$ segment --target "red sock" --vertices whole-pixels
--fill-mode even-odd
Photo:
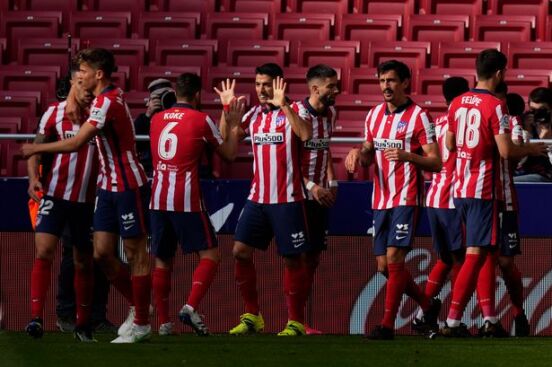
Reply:
[[[504,271],[503,275],[506,287],[510,296],[514,312],[514,317],[524,313],[523,302],[523,292],[524,288],[523,286],[521,274],[515,263],[514,263],[511,271]]]
[[[463,263],[454,263],[451,273],[451,291],[453,288]]]
[[[94,276],[92,261],[87,270],[80,269],[75,266],[74,284],[76,308],[76,326],[81,328],[89,324],[93,298]]]
[[[241,260],[236,260],[235,265],[235,279],[245,304],[245,312],[257,315],[259,314],[258,294],[256,287],[256,270],[253,261]]]
[[[152,277],[153,296],[154,300],[159,323],[162,324],[168,323],[170,321],[169,316],[169,305],[168,298],[171,291],[171,271],[168,269],[156,267],[153,272]]]
[[[119,291],[131,306],[134,305],[134,301],[133,297],[132,288],[133,288],[129,272],[127,267],[122,264],[119,268],[119,272],[115,278],[111,280],[111,284]]]
[[[426,297],[431,298],[435,297],[439,294],[448,275],[452,267],[440,260],[438,260],[432,269],[429,275],[427,283],[426,282],[425,293]]]
[[[38,317],[43,318],[45,298],[50,285],[51,271],[51,261],[36,258],[34,262],[31,275],[31,317],[34,318]]]
[[[305,283],[306,281],[305,286],[306,286],[305,291],[305,303],[312,291],[317,265],[313,264],[305,264],[304,268],[305,270],[305,278],[306,276]]]
[[[406,282],[406,287],[404,293],[406,294],[416,302],[421,307],[423,311],[427,311],[430,306],[429,298],[425,296],[425,295],[421,288],[415,282],[410,273],[407,269],[404,269],[403,274],[404,281]]]
[[[306,281],[307,276],[305,268],[302,266],[297,268],[291,268],[285,267],[284,272],[284,292],[286,296],[288,311],[288,319],[291,320],[304,324],[305,306],[306,298],[305,294],[307,290]]]
[[[385,307],[384,316],[382,322],[382,326],[387,328],[394,329],[395,320],[402,297],[407,285],[407,276],[404,274],[405,270],[405,266],[404,261],[400,263],[391,263],[387,265],[389,274],[386,286],[385,303]]]
[[[149,309],[151,293],[151,278],[149,274],[148,275],[136,276],[132,276],[132,293],[134,298],[135,314],[135,318],[134,323],[138,325],[145,325],[149,324]]]
[[[476,287],[478,275],[485,259],[478,254],[466,254],[465,260],[459,272],[453,288],[452,300],[448,316],[448,319],[457,320],[461,320],[464,310]]]
[[[496,317],[495,299],[496,281],[496,275],[495,271],[496,267],[496,256],[492,253],[489,252],[486,257],[483,265],[479,273],[477,284],[477,293],[480,306],[484,317]]]
[[[205,258],[200,260],[200,261],[194,272],[192,279],[192,285],[190,293],[186,303],[196,309],[208,290],[216,274],[218,268],[218,264],[219,263],[207,258]]]

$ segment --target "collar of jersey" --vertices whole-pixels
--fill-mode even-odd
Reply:
[[[115,90],[115,85],[111,84],[109,85],[101,91],[101,94],[103,94],[113,90],[114,88]]]
[[[385,115],[395,114],[400,113],[407,109],[413,102],[410,98],[407,97],[407,101],[402,105],[398,106],[396,110],[394,112],[390,112],[388,109],[387,105],[386,103],[386,108]]]
[[[484,89],[473,88],[472,87],[471,92],[478,93],[486,94],[491,95],[495,96],[494,95],[491,91]]]
[[[326,106],[322,112],[318,112],[309,102],[309,97],[308,97],[304,99],[304,104],[308,111],[314,116],[326,116],[328,108]]]
[[[175,107],[181,108],[185,108],[194,109],[192,105],[188,103],[176,103],[171,107],[173,108],[177,108]]]

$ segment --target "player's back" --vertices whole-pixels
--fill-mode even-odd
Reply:
[[[451,131],[455,134],[457,153],[457,165],[456,169],[457,177],[455,189],[455,198],[495,199],[500,190],[495,190],[496,186],[501,184],[500,177],[497,173],[499,168],[499,157],[498,150],[494,136],[509,132],[509,119],[505,104],[488,91],[480,89],[473,89],[454,99],[449,109],[448,117]]]

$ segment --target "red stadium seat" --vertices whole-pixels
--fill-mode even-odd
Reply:
[[[528,69],[550,69],[552,65],[550,60],[552,59],[552,42],[513,42],[509,44],[508,51],[508,56],[509,66],[513,68]]]
[[[444,98],[441,93],[437,95],[415,95],[411,97],[413,101],[417,103],[421,107],[428,110],[432,117],[435,117],[443,114],[447,112],[448,107]]]
[[[335,20],[336,28],[339,28],[342,16],[349,13],[349,0],[287,0],[287,11],[301,13],[305,15],[310,14],[330,14],[335,15]]]
[[[442,94],[442,85],[445,80],[452,76],[465,78],[471,87],[475,87],[476,77],[476,73],[475,68],[465,69],[447,69],[435,68],[433,69],[422,69],[418,70],[417,86],[416,93],[424,95],[438,95]]]
[[[404,62],[413,70],[426,67],[427,56],[431,51],[431,46],[429,42],[413,41],[408,42],[372,42],[368,55],[368,60],[361,60],[361,64],[366,64],[371,67],[376,67],[382,61],[394,59]]]
[[[27,160],[21,155],[20,150],[21,146],[18,144],[8,144],[6,151],[6,157],[5,176],[10,177],[22,177],[27,176]]]
[[[151,61],[158,65],[198,66],[202,67],[204,74],[207,68],[215,64],[215,55],[217,54],[218,44],[216,40],[160,40],[155,42],[155,51],[149,55],[155,55]]]
[[[113,83],[119,87],[124,91],[126,91],[130,88],[128,84],[132,85],[133,90],[137,83],[135,80],[131,80],[130,67],[125,65],[118,65],[118,70],[112,74],[111,78]]]
[[[333,136],[340,137],[364,137],[365,124],[365,120],[346,120],[340,119],[342,120],[337,120],[333,129]]]
[[[405,29],[404,35],[406,40],[419,41],[425,41],[436,42],[443,41],[456,42],[465,41],[468,31],[470,20],[468,15],[440,15],[411,15],[410,20],[409,27]]]
[[[472,27],[472,39],[478,41],[498,41],[502,42],[511,41],[527,42],[532,40],[535,29],[536,23],[535,17],[522,15],[517,16],[513,15],[506,16],[496,15],[476,16],[474,25]]]
[[[298,97],[291,100],[301,100],[305,98],[309,93],[306,78],[308,67],[291,67],[289,68],[284,68],[284,77],[287,84],[287,89],[286,94],[291,95],[295,95]],[[343,85],[348,85],[346,80],[344,80],[340,68],[335,68],[339,79],[341,83],[341,88],[343,88]]]
[[[79,7],[81,1],[77,0],[66,0],[62,1],[56,0],[20,0],[18,1],[14,1],[18,6],[17,10],[38,11],[61,11],[63,15],[62,19],[63,29],[68,31],[68,25],[69,17],[70,13],[80,10]]]
[[[363,67],[359,68],[353,68],[349,69],[349,85],[350,87],[348,91],[353,94],[357,94],[376,95],[381,92],[379,85],[379,81],[376,68],[370,68]]]
[[[276,13],[280,13],[282,9],[282,0],[221,0],[221,11],[238,12],[258,12],[272,14]]]
[[[7,48],[10,61],[15,59],[17,52],[18,41],[24,39],[50,37],[55,38],[61,36],[61,24],[62,16],[61,12],[35,11],[19,11],[17,12],[8,12],[0,17],[0,36],[7,38]]]
[[[485,49],[492,48],[501,49],[501,45],[500,42],[443,42],[439,45],[437,66],[441,68],[475,68],[475,61],[478,54]]]
[[[219,60],[223,62],[226,55],[227,49],[226,47],[228,40],[237,39],[250,39],[259,40],[266,39],[266,31],[268,24],[268,14],[264,13],[211,13],[207,15],[206,28],[206,34],[208,39],[217,39],[219,47]]]
[[[226,65],[241,66],[250,66],[254,67],[265,63],[272,62],[282,66],[286,65],[289,58],[289,41],[280,40],[272,41],[242,40],[230,40],[228,43],[228,52],[226,60]]]
[[[240,95],[244,93],[254,95],[256,96],[255,87],[255,67],[241,67],[227,66],[229,67],[220,66],[218,67],[213,67],[208,70],[208,83],[203,85],[203,89],[210,90],[215,86],[219,87],[221,82],[229,78],[232,79],[236,79],[236,90]],[[255,103],[257,101],[255,97]]]
[[[548,68],[544,70],[532,69],[510,69],[507,71],[505,80],[508,86],[508,91],[511,93],[517,93],[525,97],[535,88],[540,87],[549,88],[552,81],[552,70]]]
[[[402,16],[399,14],[349,14],[343,16],[340,28],[336,31],[336,39],[345,40],[351,40],[360,41],[361,45],[361,52],[360,57],[363,61],[368,58],[369,43],[375,41],[396,41],[398,38],[399,30],[402,26]]]
[[[162,12],[146,12],[139,15],[138,34],[140,38],[155,40],[168,40],[172,38],[176,35],[181,39],[195,39],[199,34],[200,13],[196,12],[184,13]]]
[[[483,4],[485,0],[420,0],[420,14],[436,14],[443,15],[447,14],[454,15],[459,14],[468,15],[472,18],[483,13]]]
[[[552,41],[552,15],[547,17],[547,24],[546,28],[547,30],[545,37],[546,41]]]
[[[6,49],[6,39],[4,38],[0,38],[0,65],[4,63],[3,62],[4,58],[5,58],[4,53]]]
[[[5,134],[14,134],[20,131],[21,125],[22,125],[22,121],[21,117],[11,117],[1,116],[0,119],[0,133]]]
[[[527,15],[536,17],[536,41],[545,40],[546,28],[546,19],[548,14],[549,0],[525,0],[521,1],[517,0],[488,0],[488,14],[499,15],[514,16]]]
[[[147,91],[147,85],[154,80],[159,78],[163,78],[171,81],[174,83],[176,79],[180,74],[189,72],[194,73],[201,76],[201,66],[142,66],[139,70],[139,78],[137,82],[136,89],[138,91]],[[202,83],[206,83],[205,79]]]
[[[68,41],[65,39],[49,38],[45,39],[37,38],[31,38],[29,39],[23,39],[19,41],[17,60],[18,64],[25,65],[45,65],[60,66],[62,75],[63,74],[67,73],[69,61],[68,48]],[[80,39],[72,39],[71,42],[72,55],[75,55],[79,47]]]
[[[125,12],[131,12],[133,21],[132,28],[133,32],[137,31],[137,26],[136,22],[140,14],[147,10],[145,4],[150,2],[147,0],[115,0],[117,1],[109,0],[82,0],[82,10],[107,12],[111,11],[118,12],[124,11]],[[111,36],[112,38],[116,36]]]
[[[149,92],[137,91],[139,92],[128,92],[124,93],[124,98],[129,108],[132,118],[134,119],[140,114],[145,112],[147,108],[146,104],[149,98]]]
[[[360,50],[360,42],[356,41],[328,41],[324,42],[301,42],[298,53],[298,66],[309,67],[321,63],[323,63],[335,68],[340,68],[344,70],[348,68],[353,67],[357,64],[356,60]]]
[[[221,166],[214,169],[214,176],[226,179],[252,179],[253,175],[253,153],[250,143],[243,143],[238,146],[238,152],[236,158],[232,163],[222,162],[219,165]]]
[[[16,91],[4,91],[0,90],[0,116],[13,117],[21,117],[21,132],[29,132],[36,127],[30,124],[36,119],[38,108],[38,104],[41,98],[40,92],[36,91],[31,92],[25,91],[26,92]]]
[[[127,38],[130,34],[130,26],[131,16],[130,12],[118,12],[96,11],[84,11],[71,13],[70,17],[69,28],[72,35],[83,39],[107,37],[108,38]]]
[[[14,65],[4,66],[0,69],[0,89],[10,91],[37,91],[41,92],[41,99],[40,104],[44,109],[47,99],[55,96],[56,86],[56,82],[60,75],[60,66],[36,66]]]
[[[415,0],[353,0],[353,11],[356,13],[379,14],[402,14],[406,16],[411,15],[415,13]]]
[[[369,167],[358,167],[357,171],[353,174],[347,172],[344,165],[345,159],[352,147],[359,144],[332,144],[330,149],[331,151],[332,161],[337,180],[344,181],[361,180],[368,181],[373,180],[373,166]]]
[[[335,107],[336,109],[336,117],[337,121],[344,120],[364,120],[369,110],[378,104],[383,102],[383,97],[381,93],[374,95],[364,95],[342,94],[337,96]]]

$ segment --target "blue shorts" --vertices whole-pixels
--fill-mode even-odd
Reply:
[[[291,255],[295,255],[309,251],[310,247],[308,227],[304,202],[298,202],[279,204],[260,204],[247,200],[239,219],[235,233],[235,240],[243,243],[251,247],[263,250],[267,249],[272,238],[275,237],[278,253],[283,256]]]
[[[498,240],[501,256],[513,256],[521,254],[518,215],[516,211],[504,211],[499,214],[499,227]]]
[[[309,242],[313,251],[322,251],[327,249],[327,238],[329,219],[329,213],[328,208],[324,207],[314,200],[306,200],[305,203],[307,214],[307,220],[309,231]]]
[[[150,210],[151,229],[152,239],[152,252],[155,256],[164,260],[172,259],[175,255],[178,241],[184,253],[192,253],[217,247],[218,244],[214,229],[207,213],[205,212],[176,212],[170,211]]]
[[[458,210],[454,209],[427,208],[427,214],[432,236],[434,250],[437,254],[457,251],[463,248],[463,227],[460,214]]]
[[[147,213],[149,202],[150,188],[148,184],[137,189],[120,192],[114,192],[98,189],[96,200],[96,206],[94,214],[94,230],[118,234],[123,238],[130,238],[140,236],[148,233],[149,223],[149,217]]]
[[[60,238],[62,235],[66,226],[71,239],[73,246],[81,250],[92,250],[92,243],[91,239],[94,208],[91,203],[81,203],[64,200],[45,195],[41,200],[37,220],[36,233],[48,233]]]
[[[482,247],[493,246],[497,244],[498,221],[498,211],[497,202],[492,200],[487,200],[468,198],[459,199],[455,198],[454,205],[460,213],[466,232],[466,247]]]
[[[401,247],[408,248],[412,247],[419,211],[417,206],[400,206],[391,209],[377,210],[373,210],[374,238],[374,256],[381,256],[386,255],[388,247]]]

